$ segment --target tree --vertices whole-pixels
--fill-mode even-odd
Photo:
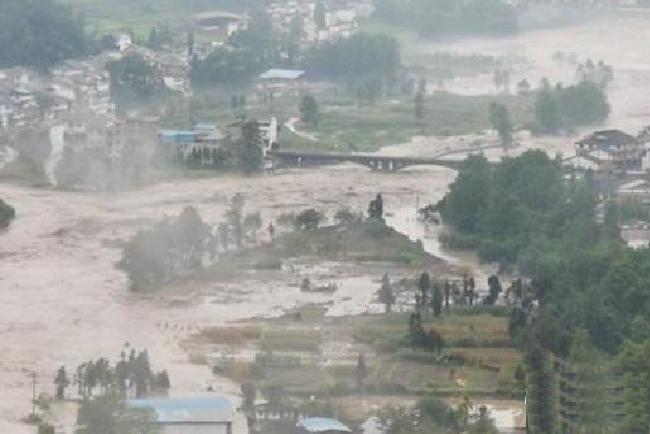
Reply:
[[[314,15],[314,19],[318,29],[324,29],[326,26],[326,15],[325,6],[323,0],[317,0],[315,6]]]
[[[436,281],[433,285],[432,293],[431,298],[431,307],[435,317],[439,317],[442,311],[443,300],[443,296],[441,288],[440,282]]]
[[[84,399],[79,407],[77,417],[77,428],[74,434],[156,434],[161,431],[155,423],[156,417],[151,410],[131,408],[115,394],[109,394],[105,396],[93,399]]]
[[[558,103],[552,91],[548,85],[543,85],[542,89],[538,93],[534,104],[535,116],[537,125],[541,132],[546,133],[555,133],[562,127],[562,122]]]
[[[161,47],[161,43],[157,32],[156,27],[152,27],[149,34],[147,44],[148,47],[154,49],[160,49]]]
[[[488,279],[489,294],[487,304],[495,304],[497,301],[499,296],[502,291],[502,287],[499,278],[495,275],[491,275]]]
[[[381,194],[382,193],[378,193],[375,199],[370,202],[369,205],[368,214],[371,219],[383,220],[383,198]]]
[[[498,133],[504,148],[508,148],[512,143],[512,130],[513,128],[510,119],[507,107],[501,104],[495,103],[491,103],[489,107],[489,116],[492,126]]]
[[[128,53],[120,59],[108,62],[106,66],[110,73],[111,83],[111,91],[114,97],[127,101],[127,102],[135,99],[148,99],[164,87],[162,80],[156,72],[154,67],[147,62],[140,54],[134,53]]]
[[[363,89],[376,95],[377,86],[381,91],[381,77],[394,77],[401,65],[401,55],[399,42],[393,37],[382,35],[372,35],[361,32],[347,38],[341,38],[320,44],[313,49],[308,57],[307,65],[310,71],[323,76],[334,78],[357,78],[368,77],[364,82]]]
[[[241,124],[242,134],[239,144],[239,158],[242,169],[247,172],[254,172],[261,169],[263,161],[263,145],[259,122],[255,120],[246,120]]]
[[[381,285],[379,295],[380,302],[384,304],[385,308],[385,313],[390,313],[392,309],[392,306],[395,302],[395,297],[393,292],[391,283],[389,279],[388,274],[385,273],[382,277]]]
[[[88,41],[83,29],[83,23],[82,18],[74,16],[71,8],[52,0],[3,0],[0,4],[0,44],[3,48],[0,54],[0,68],[9,68],[20,65],[45,71],[57,63],[70,58],[84,56],[87,52],[87,45]]]
[[[425,272],[421,274],[418,283],[418,288],[420,292],[420,305],[426,309],[428,305],[427,301],[428,299],[430,287],[431,286],[429,274]]]
[[[54,383],[56,386],[56,394],[55,392],[56,399],[60,400],[64,399],[65,393],[65,389],[69,386],[70,382],[67,375],[66,370],[64,366],[61,366],[57,372],[57,376],[55,378]]]
[[[125,244],[119,266],[127,272],[133,290],[141,290],[152,286],[166,284],[180,277],[186,276],[202,268],[202,259],[211,234],[210,229],[203,221],[195,208],[187,206],[177,218],[165,220],[156,224],[153,228],[139,231]]]
[[[300,112],[302,121],[306,124],[312,128],[316,127],[319,122],[319,107],[317,102],[315,98],[311,95],[305,95],[302,99],[300,105]]]
[[[244,196],[239,192],[232,197],[230,208],[227,210],[226,215],[228,232],[233,234],[237,248],[241,248],[243,244],[244,229],[243,218],[243,210],[245,202]]]
[[[14,208],[5,202],[0,198],[0,229],[8,227],[10,223],[15,217],[16,213]]]
[[[416,93],[415,100],[415,109],[414,107],[415,115],[416,119],[421,120],[424,118],[424,93],[419,91]]]
[[[534,341],[526,351],[525,357],[527,369],[527,381],[528,423],[533,433],[551,433],[555,432],[556,426],[554,400],[553,390],[555,386],[553,381],[553,377],[547,353]]]
[[[361,352],[358,356],[356,369],[355,373],[355,377],[357,382],[357,386],[359,390],[362,390],[364,381],[368,375],[368,368],[367,368],[364,355]]]
[[[617,358],[617,367],[623,375],[623,407],[621,412],[624,416],[619,432],[627,434],[646,433],[650,424],[650,341],[645,341],[641,343],[634,343],[630,341],[625,341]]]
[[[295,221],[295,228],[298,230],[313,230],[317,229],[319,225],[323,218],[323,214],[319,212],[312,208],[313,209],[307,209],[301,212],[296,216]]]

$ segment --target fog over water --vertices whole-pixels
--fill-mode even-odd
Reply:
[[[212,225],[222,221],[230,197],[239,191],[244,194],[251,210],[260,209],[264,223],[285,211],[311,207],[334,210],[342,206],[365,211],[368,202],[378,191],[384,194],[386,212],[395,214],[388,221],[414,238],[424,238],[427,250],[453,263],[474,267],[477,276],[484,277],[490,268],[477,269],[476,257],[441,251],[437,242],[437,232],[428,232],[415,220],[413,211],[418,200],[421,205],[441,199],[456,174],[444,168],[414,168],[393,174],[374,173],[354,165],[299,170],[282,170],[274,174],[249,178],[232,175],[164,183],[143,190],[116,194],[65,192],[0,184],[0,196],[16,208],[18,216],[0,240],[0,369],[0,433],[29,433],[32,429],[18,422],[30,409],[31,384],[27,374],[34,369],[41,377],[38,389],[52,394],[54,371],[61,365],[72,367],[89,358],[107,356],[114,359],[125,342],[149,349],[155,369],[169,369],[175,395],[201,392],[213,383],[216,391],[233,392],[239,388],[228,382],[216,382],[206,366],[192,366],[178,342],[200,326],[257,316],[276,315],[296,305],[303,297],[297,289],[276,281],[261,287],[252,277],[237,284],[181,288],[177,291],[144,295],[129,293],[125,274],[114,266],[121,256],[117,241],[125,240],[141,226],[178,213],[186,205],[195,205],[204,219]],[[650,123],[650,62],[648,51],[650,16],[621,15],[574,27],[525,33],[518,36],[494,39],[470,39],[442,44],[422,43],[415,48],[421,52],[441,51],[526,57],[527,62],[516,66],[511,82],[524,78],[535,85],[543,77],[568,83],[574,80],[575,65],[557,65],[552,59],[554,52],[578,53],[580,61],[601,59],[614,67],[615,79],[608,94],[613,110],[607,125],[633,133]],[[364,312],[378,287],[368,281],[379,276],[357,276],[339,294],[329,296],[341,299],[334,314]],[[422,140],[389,149],[394,153],[421,155],[439,152],[453,140]],[[451,83],[447,89],[469,94],[494,92],[491,75]],[[553,152],[571,152],[572,138],[522,139],[527,147],[546,146]],[[179,299],[192,305],[191,309],[177,303]]]

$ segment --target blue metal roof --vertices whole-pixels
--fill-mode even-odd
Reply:
[[[299,427],[301,427],[311,433],[315,433],[332,431],[337,432],[351,432],[351,429],[346,426],[337,420],[328,418],[314,417],[312,418],[308,418],[303,420],[296,425]]]
[[[218,423],[232,421],[233,405],[228,399],[219,397],[217,398],[189,398],[167,399],[148,399],[128,400],[127,405],[137,408],[150,409],[156,414],[157,422],[162,423],[211,422]]]
[[[301,77],[305,74],[304,70],[275,69],[274,69],[270,69],[260,75],[260,79],[285,79],[292,80],[297,79]]]

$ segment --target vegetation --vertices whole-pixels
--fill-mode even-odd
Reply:
[[[482,258],[516,265],[518,270],[531,279],[528,283],[515,282],[508,292],[519,298],[510,314],[510,333],[526,352],[530,424],[538,432],[554,432],[556,428],[553,356],[569,362],[577,373],[580,426],[591,432],[641,432],[648,424],[647,392],[637,385],[647,383],[650,373],[642,359],[646,358],[650,332],[647,286],[650,281],[650,249],[631,250],[620,241],[616,227],[622,220],[618,213],[607,211],[604,224],[597,223],[594,216],[597,194],[589,175],[581,180],[565,180],[559,162],[550,159],[541,151],[529,151],[519,157],[505,160],[493,168],[481,157],[472,157],[465,162],[456,181],[439,206],[443,216],[457,231],[449,240],[477,247]],[[618,378],[624,379],[620,388],[625,417],[620,427],[604,409],[610,404],[599,398],[609,396],[601,389]],[[623,376],[613,374],[608,360],[613,356]]]
[[[502,0],[471,0],[467,1],[453,0],[417,0],[405,3],[399,0],[377,0],[376,5],[377,9],[375,14],[378,19],[388,23],[401,25],[410,28],[415,27],[419,34],[426,37],[440,37],[448,35],[498,34],[506,34],[516,32],[518,27],[516,11],[513,6]]]
[[[118,60],[112,61],[107,64],[107,68],[110,73],[111,79],[111,90],[113,97],[121,101],[140,100],[146,100],[150,98],[158,91],[163,89],[164,85],[153,67],[140,55],[136,53],[129,53]]]
[[[0,228],[4,228],[8,227],[10,223],[15,217],[15,209],[0,198]]]
[[[280,62],[280,53],[285,46],[284,41],[273,28],[269,17],[263,13],[255,13],[250,24],[246,28],[235,33],[228,40],[230,48],[218,48],[202,61],[196,58],[192,61],[192,75],[193,83],[200,85],[220,84],[235,87],[245,85],[254,77],[264,70]]]
[[[79,407],[77,417],[77,428],[74,434],[94,434],[98,433],[111,434],[158,434],[160,430],[157,425],[152,423],[157,419],[153,412],[148,410],[131,408],[122,400],[118,394],[110,394],[93,399],[84,399]]]
[[[317,127],[319,120],[319,107],[317,102],[315,98],[311,95],[306,95],[302,98],[299,109],[302,121],[310,127]]]
[[[387,77],[394,76],[401,65],[401,55],[399,42],[390,36],[380,35],[372,35],[364,33],[357,33],[349,38],[339,39],[319,45],[313,50],[308,61],[308,67],[310,72],[333,78],[351,78],[371,75]]]
[[[548,82],[544,82],[535,102],[535,110],[536,128],[542,133],[555,133],[561,130],[570,130],[576,127],[592,125],[602,122],[609,116],[610,108],[606,94],[599,86],[588,80],[584,80],[577,84],[565,87],[560,84],[552,88]]]
[[[142,290],[153,286],[165,284],[202,268],[202,258],[211,235],[210,231],[194,207],[186,207],[178,218],[164,220],[157,224],[153,228],[139,231],[134,236],[123,248],[123,257],[119,264],[128,274],[133,290]]]
[[[0,3],[0,46],[4,47],[0,53],[0,68],[7,68],[15,66],[27,66],[42,70],[46,70],[58,62],[69,58],[82,56],[86,54],[87,42],[83,29],[83,23],[79,18],[74,16],[70,8],[64,6],[53,0],[5,0]]]
[[[120,354],[120,359],[113,366],[107,358],[100,358],[83,363],[77,366],[73,381],[69,376],[64,366],[60,367],[54,380],[56,388],[56,398],[62,400],[67,396],[66,389],[73,385],[77,387],[77,395],[85,399],[91,399],[98,396],[109,396],[116,394],[138,398],[144,398],[154,391],[167,391],[170,387],[170,380],[166,370],[155,374],[151,367],[147,350],[137,352],[135,349],[131,349],[127,357],[126,349]]]

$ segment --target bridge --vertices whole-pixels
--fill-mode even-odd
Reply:
[[[356,153],[317,152],[309,151],[287,150],[271,150],[268,154],[272,157],[294,166],[328,164],[342,162],[350,162],[363,165],[373,170],[386,171],[396,171],[410,166],[425,165],[432,165],[446,167],[452,169],[457,169],[460,161],[443,160],[439,158],[452,152],[446,152],[431,158],[409,157],[404,157],[370,154]]]

